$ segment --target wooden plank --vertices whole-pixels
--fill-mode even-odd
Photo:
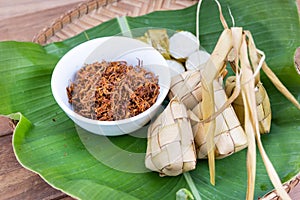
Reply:
[[[2,116],[0,116],[0,136],[4,136],[7,135],[12,134],[13,131],[15,127],[15,125],[12,120],[6,117]]]
[[[8,18],[0,19],[0,41],[10,40],[23,41],[32,41],[33,37],[40,31],[44,28],[52,23],[55,19],[59,17],[64,13],[71,9],[77,5],[76,0],[75,3],[65,5],[53,8],[48,9],[47,7],[44,9],[32,13]]]
[[[49,9],[67,6],[75,4],[80,4],[78,3],[85,1],[83,0],[50,0],[46,1],[36,0],[12,0],[14,1],[1,0],[0,3],[0,19],[4,19],[11,18],[19,16],[28,15],[47,9]],[[63,14],[58,12],[60,11],[57,11],[58,14]]]
[[[38,175],[24,168],[18,163],[14,154],[13,149],[11,143],[12,139],[12,135],[6,135],[0,137],[0,200],[17,199],[27,200],[38,199],[45,199],[43,200],[58,199],[70,200],[73,199],[62,192],[53,188],[49,185]]]

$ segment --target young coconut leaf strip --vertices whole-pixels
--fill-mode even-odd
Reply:
[[[264,149],[259,134],[269,133],[271,124],[271,107],[268,95],[260,80],[260,69],[264,71],[278,90],[284,95],[300,110],[299,103],[280,81],[267,65],[265,61],[265,56],[263,52],[256,48],[251,32],[239,27],[229,28],[223,16],[220,3],[216,0],[220,13],[220,19],[224,28],[212,53],[204,66],[173,76],[169,94],[170,102],[166,108],[148,128],[148,143],[145,163],[147,168],[158,172],[163,176],[175,176],[196,168],[196,159],[208,158],[211,182],[215,185],[215,158],[223,158],[247,147],[247,163],[248,183],[246,199],[254,199],[256,165],[256,144],[263,159],[268,175],[278,194],[283,199],[290,199]],[[226,66],[229,62],[236,76],[227,77],[225,87],[222,80],[227,75]],[[196,27],[199,49],[200,45],[199,36],[199,17],[201,1],[198,1]]]
[[[235,48],[236,54],[235,60],[230,66],[236,66],[232,69],[238,72],[238,63],[240,63],[241,73],[241,91],[244,107],[244,126],[245,131],[248,136],[248,153],[247,158],[248,182],[247,199],[253,199],[255,182],[255,165],[256,161],[255,144],[252,137],[256,138],[257,145],[264,162],[266,169],[271,181],[280,197],[284,199],[290,199],[288,195],[282,186],[282,184],[277,174],[264,149],[260,137],[260,133],[265,133],[269,132],[271,123],[271,114],[270,103],[268,99],[267,94],[260,81],[259,72],[261,67],[273,83],[297,108],[300,109],[299,104],[293,96],[285,87],[267,65],[265,61],[264,62],[265,57],[264,53],[256,48],[250,31],[243,31],[241,43],[235,46],[240,48]],[[226,23],[223,17],[221,18],[224,29],[228,29]],[[242,34],[235,35],[235,28],[231,28],[233,36],[237,37]],[[217,1],[221,15],[222,17],[222,12],[220,4]],[[236,42],[241,41],[238,39],[233,40]]]

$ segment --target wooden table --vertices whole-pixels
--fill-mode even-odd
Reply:
[[[43,29],[46,25],[50,25],[52,21],[81,2],[83,0],[49,0],[45,1],[37,0],[16,0],[10,1],[4,0],[0,0],[0,41],[10,40],[25,41],[31,41],[35,34]],[[36,174],[29,171],[22,167],[17,161],[14,155],[11,143],[12,137],[12,129],[9,123],[2,118],[0,118],[0,199],[42,199],[71,200],[72,198],[50,186]],[[300,196],[300,189],[297,185],[297,190],[293,191],[294,195]],[[300,4],[300,0],[297,0],[299,6]]]

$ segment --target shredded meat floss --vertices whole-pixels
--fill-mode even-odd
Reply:
[[[74,82],[70,82],[69,86],[66,89],[69,102],[72,105],[75,112],[85,117],[102,121],[111,121],[124,119],[135,116],[147,110],[156,102],[159,92],[158,77],[143,68],[140,61],[137,66],[128,65],[126,61],[121,61],[109,62],[103,61],[86,65],[77,72]]]

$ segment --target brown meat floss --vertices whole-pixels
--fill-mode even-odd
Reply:
[[[109,62],[104,61],[100,62],[96,62],[91,64],[87,64],[76,73],[75,81],[70,83],[70,85],[66,88],[69,102],[71,103],[75,112],[85,117],[102,121],[112,121],[124,119],[135,116],[143,112],[152,106],[155,102],[159,94],[158,77],[141,66],[141,62],[139,62],[137,66],[128,65],[126,61],[121,61]]]

